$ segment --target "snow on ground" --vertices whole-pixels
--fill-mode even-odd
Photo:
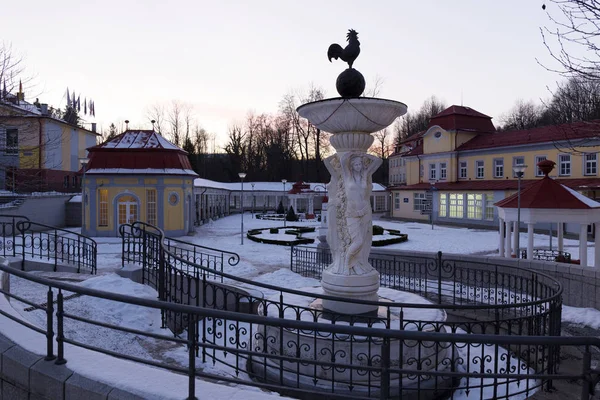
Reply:
[[[240,236],[241,222],[240,215],[231,215],[196,228],[196,234],[178,239],[200,245],[239,253],[240,263],[234,266],[223,265],[225,272],[246,278],[287,288],[313,287],[320,285],[316,279],[302,277],[289,270],[290,247],[252,242],[245,237],[242,245]],[[389,229],[396,229],[409,235],[407,242],[386,246],[386,249],[425,251],[440,251],[448,253],[495,255],[498,248],[498,232],[489,230],[442,226],[435,226],[433,230],[429,224],[380,220],[373,223]],[[113,349],[134,356],[152,360],[160,360],[186,366],[188,354],[184,346],[151,339],[140,340],[136,335],[116,332],[75,321],[69,321],[65,336],[95,346]],[[86,297],[76,297],[65,300],[65,311],[106,323],[165,335],[165,330],[161,329],[160,312],[153,310]],[[98,277],[86,276],[83,286],[146,298],[156,298],[156,292],[150,288],[120,277],[112,272],[121,267],[121,240],[117,238],[94,238],[98,244]],[[600,311],[563,306],[563,321],[600,328]],[[45,289],[24,280],[14,278],[11,283],[12,289],[35,303],[40,304],[45,301]],[[30,321],[44,328],[45,314],[39,310],[25,311],[26,306],[18,302],[12,302],[15,310]],[[283,222],[254,219],[249,213],[244,218],[244,230],[274,227],[283,227]],[[198,358],[198,367],[218,375],[236,376],[231,367],[201,363]],[[290,224],[296,226],[314,226],[318,230],[304,235],[316,238],[320,223],[315,220]],[[565,239],[565,251],[571,251],[573,258],[577,258],[578,241]],[[548,236],[535,234],[534,241],[536,247],[548,246]],[[462,393],[457,399],[471,399],[480,395]],[[526,243],[526,234],[521,234],[521,243]],[[593,260],[593,246],[587,259]],[[78,229],[69,229],[75,233]]]

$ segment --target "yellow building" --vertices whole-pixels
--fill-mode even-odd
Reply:
[[[392,194],[392,216],[400,219],[429,221],[431,214],[434,221],[470,225],[498,226],[498,219],[494,204],[517,191],[518,180],[513,171],[514,165],[527,165],[522,181],[522,187],[544,176],[536,166],[538,162],[548,159],[556,162],[557,166],[552,176],[563,184],[593,199],[600,197],[600,180],[598,176],[598,154],[600,147],[596,124],[580,123],[543,127],[517,131],[497,132],[492,123],[491,118],[470,108],[455,105],[432,117],[428,129],[405,140],[390,158],[390,177],[396,178],[389,190]]]
[[[174,145],[152,130],[129,130],[102,144],[89,148],[89,163],[85,173],[82,206],[83,218],[82,233],[91,236],[118,236],[119,225],[141,221],[160,227],[168,236],[181,236],[193,230],[194,207],[193,202],[193,182],[197,175],[192,169],[185,151]]]
[[[25,102],[23,93],[19,92],[16,96],[5,92],[0,98],[0,189],[14,190],[20,192],[47,191],[70,192],[79,192],[81,188],[78,172],[81,168],[80,159],[86,157],[86,148],[95,145],[99,135],[95,132],[95,124],[92,124],[92,131],[73,125],[52,116],[47,104]]]

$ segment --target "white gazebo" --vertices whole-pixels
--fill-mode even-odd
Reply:
[[[579,255],[580,265],[587,266],[587,233],[589,224],[595,224],[595,247],[594,266],[600,267],[600,203],[593,200],[561,184],[548,176],[555,165],[554,161],[544,160],[537,165],[545,175],[541,180],[528,185],[525,189],[521,190],[520,197],[518,192],[495,204],[498,209],[499,223],[499,252],[501,256],[512,258],[514,246],[514,254],[519,257],[517,253],[519,228],[521,222],[527,224],[527,259],[532,259],[534,252],[533,241],[535,223],[558,223],[558,250],[562,255],[563,249],[563,235],[565,223],[580,223],[579,246]]]

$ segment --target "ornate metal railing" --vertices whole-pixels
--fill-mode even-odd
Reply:
[[[323,300],[341,300],[324,294],[315,289],[294,290],[252,281],[196,263],[184,257],[180,246],[190,246],[181,241],[171,246],[158,229],[140,222],[122,227],[126,260],[143,266],[145,282],[157,289],[159,299],[172,303],[193,305],[217,310],[252,313],[281,319],[363,327],[379,327],[396,331],[412,331],[433,333],[460,332],[471,334],[541,335],[560,336],[561,286],[557,281],[544,274],[486,263],[464,264],[443,260],[441,254],[434,258],[385,255],[370,260],[381,273],[382,286],[418,294],[431,301],[410,303],[422,298],[413,297],[394,303],[388,301],[374,302],[343,299],[358,306],[367,304],[379,307],[380,313],[372,316],[328,315],[315,304]],[[230,325],[227,330],[220,319],[205,318],[197,322],[193,332],[202,344],[198,353],[203,362],[211,362],[239,374],[245,364],[250,364],[249,377],[273,383],[275,376],[292,374],[299,389],[313,391],[323,389],[319,379],[308,379],[316,373],[334,379],[337,369],[330,366],[323,369],[312,364],[313,372],[305,369],[304,358],[320,359],[326,354],[309,353],[324,351],[320,343],[328,333],[312,330],[306,332],[259,330],[252,326]],[[428,345],[434,346],[436,363],[443,369],[412,374],[408,382],[416,384],[428,376],[444,376],[443,382],[435,380],[435,386],[445,387],[454,375],[446,375],[448,369],[456,373],[455,359],[464,364],[466,373],[472,373],[473,364],[466,362],[467,357],[455,357],[456,349],[437,342],[433,344],[420,343],[400,345],[402,354],[411,354],[410,348],[419,353],[424,351],[432,357]],[[331,355],[331,363],[342,362],[357,374],[350,386],[358,392],[368,392],[368,397],[379,391],[371,382],[370,372],[358,372],[358,365],[373,364],[371,343],[362,344],[371,356],[357,360],[346,359],[339,354]],[[319,266],[328,264],[328,253],[314,249],[309,250],[295,247],[291,257],[293,269],[309,271],[316,276]],[[557,368],[558,348],[550,346],[539,350],[527,366],[536,372],[554,373]],[[188,315],[170,310],[161,312],[163,325],[178,335],[187,329],[190,335]],[[336,342],[352,348],[362,342],[356,336],[333,336]],[[290,350],[296,359],[294,368],[283,362],[281,357],[291,355]],[[228,350],[221,354],[214,350],[223,340]],[[328,394],[341,394],[339,386],[332,384]],[[527,386],[529,391],[547,381],[537,381]],[[511,371],[511,356],[502,361],[508,363],[506,371]],[[422,363],[415,358],[411,363],[413,368]],[[262,353],[261,364],[256,364],[257,355]],[[495,366],[492,370],[498,373],[503,368]],[[279,357],[273,346],[279,347]],[[510,347],[508,353],[518,351]],[[366,383],[361,377],[369,377]],[[251,349],[257,353],[247,353]]]
[[[574,383],[580,399],[588,399],[598,381],[600,370],[594,366],[600,350],[600,339],[593,337],[517,336],[470,334],[443,331],[400,329],[384,326],[355,325],[289,318],[276,318],[140,298],[91,289],[83,286],[48,279],[0,264],[0,273],[16,276],[40,287],[46,294],[46,303],[41,305],[12,293],[0,283],[0,293],[39,310],[45,318],[44,326],[25,321],[0,307],[0,314],[46,336],[46,361],[58,364],[66,364],[65,343],[188,375],[188,399],[203,397],[196,389],[196,377],[281,391],[288,395],[305,398],[352,399],[380,398],[385,399],[428,398],[446,393],[449,399],[462,398],[465,392],[478,399],[503,399],[518,395],[529,396],[543,385]],[[185,315],[189,335],[183,338],[149,332],[105,321],[92,314],[80,314],[66,301],[63,292],[84,295],[83,299],[99,298],[161,312]],[[82,325],[143,340],[155,340],[173,346],[181,345],[181,351],[187,352],[187,362],[176,363],[170,358],[161,360],[127,353],[126,348],[115,351],[108,340],[94,341],[76,334],[77,327]],[[564,372],[550,366],[553,351],[568,347],[572,365]],[[197,367],[195,358],[199,353],[208,355],[213,364],[220,360],[232,359],[220,371]],[[335,383],[337,377],[350,383],[327,386],[320,384],[328,374]],[[329,344],[317,355],[310,344],[322,339]],[[351,358],[353,349],[351,344],[363,346],[363,352]],[[288,339],[299,336],[307,340],[303,343]],[[453,382],[447,391],[445,382]],[[283,306],[279,311],[287,314]],[[277,376],[270,375],[275,369]],[[434,353],[442,356],[431,357]]]
[[[532,259],[537,260],[551,261],[567,263],[571,263],[571,254],[568,252],[556,250],[544,249],[533,249]],[[527,258],[527,250],[522,250],[522,258],[525,259]]]
[[[86,236],[67,230],[31,221],[26,216],[0,215],[1,243],[1,255],[5,257],[21,257],[21,268],[24,269],[26,260],[46,262],[53,265],[53,271],[57,270],[59,265],[66,265],[76,268],[77,272],[87,272],[95,274],[97,267],[97,245],[94,240]]]

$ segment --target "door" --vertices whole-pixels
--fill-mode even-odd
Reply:
[[[118,226],[125,224],[130,224],[138,220],[138,205],[136,199],[132,196],[121,196],[118,201]]]

